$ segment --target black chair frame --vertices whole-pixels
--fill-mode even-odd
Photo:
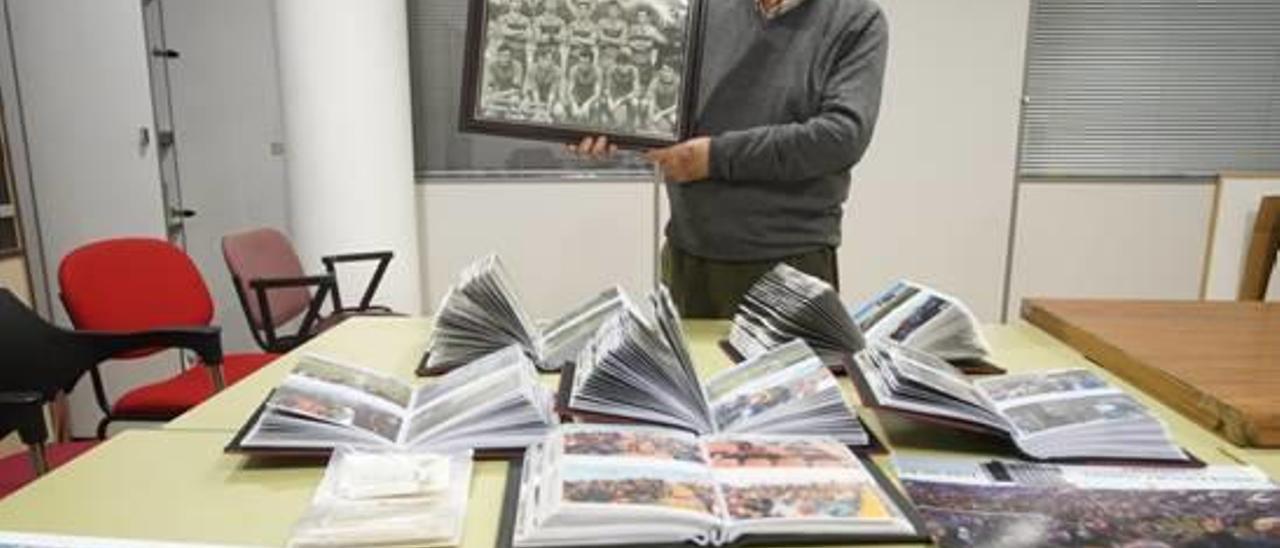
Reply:
[[[88,373],[93,381],[95,396],[104,415],[97,428],[98,438],[105,438],[106,428],[111,422],[119,420],[159,421],[173,417],[115,415],[110,412],[99,368],[101,363],[126,352],[158,348],[178,348],[192,351],[200,357],[210,374],[216,390],[225,388],[222,368],[223,356],[219,327],[208,326],[170,328],[133,332],[111,332],[62,329],[50,324],[28,308],[7,289],[0,288],[0,353],[4,351],[6,366],[0,367],[0,435],[17,430],[24,444],[28,445],[36,471],[42,474],[47,468],[44,451],[48,436],[42,408],[59,393],[70,392],[82,376]]]

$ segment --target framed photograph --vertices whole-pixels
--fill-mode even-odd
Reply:
[[[569,143],[588,135],[603,135],[621,147],[640,148],[670,145],[688,137],[696,95],[701,51],[702,0],[470,0],[460,119],[462,131]]]

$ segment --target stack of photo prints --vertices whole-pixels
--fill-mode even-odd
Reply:
[[[692,362],[678,316],[664,286],[650,296],[657,325],[652,325],[630,305],[608,320],[561,380],[560,406],[570,415],[582,419],[620,420],[658,424],[702,434],[739,432],[829,436],[847,445],[863,447],[873,445],[871,437],[838,386],[837,380],[804,341],[795,340],[701,381]]]
[[[1198,464],[1174,443],[1165,424],[1132,396],[1114,387],[1090,370],[1072,369],[1009,375],[970,380],[960,370],[930,354],[885,341],[873,341],[866,351],[856,355],[856,365],[849,374],[866,405],[956,427],[992,433],[1010,439],[1022,453],[1035,459],[1143,460]]]
[[[335,446],[428,448],[434,451],[470,449],[490,450],[497,456],[516,451],[541,438],[558,421],[552,392],[540,384],[535,367],[516,345],[491,354],[419,388],[377,372],[314,355],[303,355],[291,373],[276,387],[228,446],[227,452],[259,454],[328,454]]]
[[[430,343],[417,371],[420,376],[438,375],[472,362],[509,345],[519,345],[541,371],[559,371],[566,362],[573,360],[604,319],[628,302],[617,287],[602,292],[550,324],[544,329],[539,330],[522,307],[501,261],[496,255],[490,254],[470,264],[462,273],[459,281],[446,292],[436,313]]]
[[[699,62],[700,8],[698,0],[471,0],[460,118],[462,130],[565,142],[584,135],[606,135],[621,146],[653,146],[677,142],[689,133],[686,122],[696,84]]]
[[[990,352],[975,316],[959,300],[922,285],[900,280],[866,303],[850,310],[841,303],[835,290],[824,281],[781,263],[749,288],[735,314],[725,349],[735,361],[754,356],[795,338],[807,341],[833,369],[844,371],[855,353],[862,350],[867,340],[887,340],[940,356],[970,374],[987,374],[1004,372],[987,359]]]
[[[798,543],[908,542],[925,540],[918,518],[877,469],[834,439],[732,435],[698,436],[676,430],[617,425],[566,425],[526,452],[516,492],[512,546],[520,547],[616,545],[728,545],[766,542],[775,544]]]
[[[893,462],[900,479],[938,545],[946,548],[1059,546],[1149,548],[1280,547],[1280,489],[1261,471],[1252,467],[1218,465],[1196,468],[1083,466],[983,460],[968,458],[895,457]]]
[[[733,318],[732,328],[724,345],[725,349],[735,361],[755,357],[795,339],[804,340],[830,367],[841,372],[850,358],[865,346],[863,335],[846,310],[835,290],[826,282],[782,263],[764,275],[746,292]]]

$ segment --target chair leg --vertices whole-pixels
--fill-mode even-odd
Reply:
[[[32,466],[35,472],[35,476],[38,477],[47,473],[49,469],[45,445],[42,443],[37,443],[29,446],[29,454]]]
[[[102,418],[99,422],[96,431],[97,438],[100,440],[105,440],[107,431],[109,425],[112,421],[112,417],[108,415]]]
[[[226,385],[223,369],[221,364],[217,364],[209,366],[210,372],[212,375],[215,393],[220,392],[225,389]]]

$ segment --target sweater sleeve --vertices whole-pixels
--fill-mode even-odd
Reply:
[[[712,178],[728,181],[768,181],[784,183],[808,179],[849,169],[860,160],[869,143],[878,114],[888,46],[888,29],[882,12],[876,10],[861,27],[843,34],[822,91],[818,114],[803,122],[761,126],[723,133],[712,138],[710,146],[710,174]]]

